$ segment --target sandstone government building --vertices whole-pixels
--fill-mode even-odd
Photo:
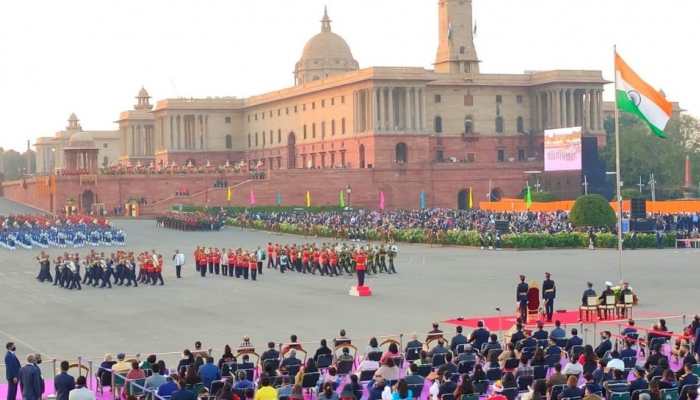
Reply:
[[[40,138],[34,143],[37,153],[37,176],[3,184],[5,196],[53,212],[60,212],[68,202],[86,212],[98,204],[108,210],[138,200],[143,213],[164,211],[177,204],[248,205],[252,191],[258,205],[303,205],[308,191],[314,205],[337,205],[340,190],[349,192],[352,206],[377,207],[380,192],[387,208],[466,207],[466,191],[471,188],[475,201],[485,200],[490,193],[495,196],[517,196],[528,179],[526,172],[543,170],[543,130],[553,128],[582,125],[585,137],[595,138],[599,147],[605,144],[602,95],[605,83],[601,71],[573,70],[534,71],[521,74],[494,74],[482,71],[473,39],[472,0],[442,0],[438,1],[439,37],[433,70],[419,67],[360,67],[347,42],[333,28],[328,13],[324,13],[319,32],[307,42],[294,68],[294,86],[247,98],[173,98],[154,101],[143,87],[132,110],[116,113],[117,131],[91,131],[82,127],[76,114],[70,116],[67,127],[53,136]],[[205,169],[197,174],[153,172],[173,165]],[[150,173],[104,173],[118,164],[127,169],[149,166]],[[218,171],[203,167],[227,165]],[[580,185],[579,181],[558,183]],[[253,178],[251,171],[263,172]]]

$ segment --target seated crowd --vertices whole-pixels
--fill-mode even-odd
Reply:
[[[193,350],[185,349],[177,365],[168,366],[154,354],[142,360],[119,353],[115,362],[107,355],[97,374],[99,388],[110,386],[117,393],[175,400],[193,400],[197,399],[238,400],[314,399],[325,400],[406,400],[416,398],[435,400],[579,400],[695,400],[698,395],[699,371],[696,337],[700,331],[700,317],[696,317],[686,331],[696,335],[678,335],[675,347],[671,334],[662,333],[649,342],[641,338],[633,322],[618,335],[603,331],[598,345],[586,344],[575,327],[567,333],[558,321],[550,332],[541,324],[530,332],[519,323],[504,342],[481,323],[467,336],[460,325],[449,339],[436,322],[422,342],[415,333],[406,344],[393,339],[371,338],[362,355],[343,329],[331,342],[323,338],[315,351],[308,351],[296,335],[292,335],[287,343],[268,342],[260,356],[247,336],[235,351],[227,345],[218,360],[197,341]]]

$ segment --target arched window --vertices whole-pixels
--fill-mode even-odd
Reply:
[[[497,133],[504,133],[504,122],[503,117],[499,116],[495,118],[495,129]]]
[[[517,132],[520,133],[525,133],[524,120],[522,116],[519,116],[517,119]]]
[[[443,126],[442,119],[440,116],[436,116],[434,120],[434,129],[436,133],[442,133],[443,129]]]
[[[473,120],[471,116],[466,116],[464,122],[464,133],[468,135],[468,134],[472,134],[474,131]]]
[[[225,141],[226,149],[232,149],[233,146],[232,141],[232,137],[230,134],[225,136]]]
[[[407,146],[405,143],[401,142],[396,145],[395,150],[395,162],[398,164],[405,164],[407,161]]]

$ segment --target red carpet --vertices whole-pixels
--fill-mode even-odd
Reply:
[[[504,313],[502,316],[497,315],[477,317],[468,317],[449,319],[443,322],[454,325],[459,325],[476,329],[478,321],[483,320],[487,329],[491,331],[505,330],[509,330],[516,324],[517,316]],[[570,325],[579,324],[579,310],[561,310],[555,312],[553,320],[559,320],[563,326]],[[634,319],[641,318],[662,318],[668,314],[645,312],[639,312],[635,311],[633,314]],[[600,320],[596,321],[597,324],[616,323],[624,322],[628,319],[616,320]],[[555,323],[549,323],[544,326],[553,326]]]

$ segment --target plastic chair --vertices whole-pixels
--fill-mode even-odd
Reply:
[[[504,388],[500,393],[504,396],[509,400],[516,400],[517,396],[518,396],[519,392],[517,387],[514,387],[510,388]]]
[[[677,389],[675,388],[670,388],[668,389],[662,389],[661,392],[661,396],[662,400],[679,400],[679,393]]]
[[[380,361],[382,356],[382,352],[378,351],[373,351],[368,353],[365,356],[367,360],[379,362]]]
[[[331,354],[321,354],[323,355],[319,355],[318,359],[316,361],[316,365],[318,369],[325,369],[331,366],[333,359]]]

